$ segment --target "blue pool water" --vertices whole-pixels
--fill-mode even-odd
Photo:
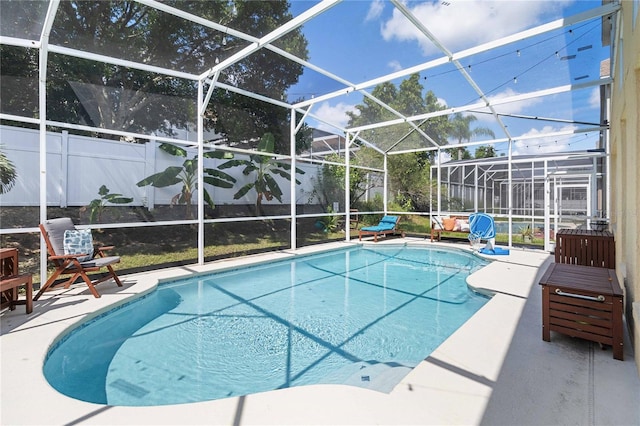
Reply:
[[[44,366],[44,375],[54,388],[71,397],[99,404],[137,406],[161,405],[211,400],[301,385],[324,383],[349,384],[387,392],[489,300],[469,290],[464,278],[487,263],[473,254],[453,249],[387,246],[372,248],[359,247],[180,280],[162,284],[152,293],[89,321],[67,335],[50,351]]]

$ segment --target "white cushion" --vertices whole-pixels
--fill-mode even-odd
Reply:
[[[81,262],[93,259],[93,247],[92,234],[90,229],[82,229],[80,230],[66,230],[64,233],[64,254],[86,254],[88,255],[77,258]]]
[[[448,216],[433,216],[432,225],[432,229],[437,230],[444,230],[444,224],[443,219],[447,219],[450,217]]]

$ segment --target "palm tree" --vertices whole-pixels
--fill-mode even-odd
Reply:
[[[193,214],[191,209],[193,193],[197,190],[197,180],[198,160],[196,155],[191,159],[186,159],[181,166],[170,166],[162,172],[157,173],[150,176],[137,183],[139,187],[150,185],[159,188],[171,186],[182,182],[181,191],[172,198],[171,204],[185,204],[187,217],[193,218]],[[204,182],[217,187],[226,188],[232,188],[237,179],[219,170],[208,168],[204,168]],[[184,149],[171,144],[163,143],[158,147],[168,153],[175,156],[186,157],[187,153]],[[220,151],[209,151],[203,154],[203,158],[230,158],[231,154]],[[212,208],[214,208],[213,200],[207,191],[203,189],[204,201]]]
[[[453,117],[450,121],[451,125],[450,136],[454,138],[458,141],[458,144],[462,144],[463,141],[471,141],[472,136],[481,135],[491,136],[495,138],[494,132],[490,129],[486,127],[478,127],[471,129],[471,123],[477,120],[475,116],[471,114],[464,115],[459,112],[453,115]],[[462,147],[457,148],[458,156],[458,160],[462,160],[464,156],[463,154],[466,150],[466,157],[470,158],[470,155],[466,149]]]
[[[241,159],[233,159],[222,164],[217,168],[222,169],[239,166],[244,166],[243,173],[246,176],[255,173],[255,180],[246,184],[234,195],[234,199],[239,199],[248,193],[251,189],[255,189],[257,194],[256,205],[256,214],[259,216],[264,216],[262,205],[263,198],[270,202],[275,197],[278,201],[282,203],[282,191],[273,175],[278,175],[291,181],[291,165],[286,163],[274,160],[272,156],[266,155],[255,154],[249,156],[249,160]],[[257,151],[265,153],[273,154],[275,146],[275,136],[271,133],[265,133],[262,137],[257,147]],[[295,173],[305,174],[303,170],[296,168]],[[296,179],[296,184],[302,183]]]
[[[3,152],[0,152],[0,194],[6,193],[14,186],[17,175],[14,165]]]

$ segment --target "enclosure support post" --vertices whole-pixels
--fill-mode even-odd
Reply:
[[[204,115],[206,108],[203,97],[204,93],[203,82],[201,79],[198,83],[198,90],[197,94],[198,104],[197,129],[198,159],[197,177],[198,185],[197,197],[198,217],[198,239],[197,243],[198,249],[198,265],[204,264],[204,189],[204,156],[203,138],[204,128]]]
[[[384,213],[386,215],[388,211],[388,156],[386,152],[384,154],[383,170],[384,169],[383,191],[383,195]]]
[[[474,179],[475,183],[474,192],[474,212],[478,212],[478,206],[479,208],[478,200],[479,202],[478,193],[479,186],[478,177],[478,165],[474,165]]]
[[[297,250],[297,230],[296,211],[297,207],[296,194],[296,137],[295,139],[296,131],[296,113],[293,107],[290,111],[291,116],[290,119],[290,145],[291,167],[290,192],[290,237],[291,235],[290,245],[292,250]]]
[[[346,169],[345,176],[345,211],[346,215],[345,226],[345,240],[350,242],[350,226],[351,216],[350,211],[351,207],[350,192],[350,141],[351,143],[349,132],[345,136],[345,165]]]
[[[442,180],[441,173],[441,150],[442,149],[438,148],[437,153],[437,168],[436,173],[437,171],[437,214],[440,215],[441,211],[441,178]]]
[[[590,189],[590,197],[591,201],[590,206],[591,214],[589,214],[588,223],[590,224],[592,219],[597,216],[598,208],[598,167],[599,157],[594,157],[592,160],[592,172],[590,178],[589,177],[590,183],[589,187]]]
[[[40,38],[39,59],[38,101],[39,107],[39,160],[40,174],[39,181],[40,185],[39,200],[39,209],[40,223],[43,223],[47,218],[47,163],[46,159],[47,155],[46,110],[47,112],[46,99],[47,65],[49,36],[59,4],[59,0],[53,0],[49,4],[42,31]],[[47,272],[47,250],[43,235],[40,235],[40,269],[41,283],[46,282]]]
[[[543,164],[544,164],[544,226],[544,251],[551,251],[551,243],[550,238],[551,234],[550,221],[550,198],[551,194],[550,183],[550,179],[548,173],[548,162],[546,159]]]
[[[513,196],[512,179],[512,156],[513,140],[510,138],[508,146],[508,186],[507,184],[508,191],[508,198],[507,196],[508,204],[508,227],[509,231],[508,238],[508,246],[511,247],[513,240],[512,219],[513,207],[512,200]]]
[[[488,211],[487,201],[488,196],[487,179],[487,173],[485,169],[483,172],[483,212],[487,213]]]
[[[535,190],[534,192],[535,184],[535,164],[532,160],[531,165],[531,186],[530,191],[531,213],[531,229],[534,230],[535,224]]]

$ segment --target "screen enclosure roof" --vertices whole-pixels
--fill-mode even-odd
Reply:
[[[499,155],[504,155],[511,143],[514,156],[601,148],[601,132],[608,127],[602,109],[602,88],[612,81],[610,71],[614,56],[610,41],[618,4],[598,1],[533,1],[521,2],[454,0],[434,2],[396,1],[290,1],[286,17],[273,29],[260,24],[270,19],[268,7],[259,8],[254,5],[267,2],[222,2],[158,1],[84,2],[119,6],[119,16],[96,16],[96,9],[76,6],[81,2],[4,0],[0,4],[0,41],[2,45],[36,50],[45,48],[49,55],[63,55],[123,66],[160,76],[204,83],[206,95],[208,88],[233,92],[259,101],[295,110],[297,118],[316,128],[350,138],[386,154],[435,150],[446,144],[462,144],[472,150],[477,146],[491,144]],[[296,83],[285,88],[260,87],[256,79],[243,78],[242,69],[269,73],[269,62],[259,61],[257,55],[266,52],[301,72]],[[452,118],[457,114],[462,117],[472,116],[471,134],[464,137],[435,138],[429,125],[440,117]],[[78,22],[110,18],[114,25],[125,22],[118,36],[102,40],[90,25],[70,27],[65,15],[74,14]],[[433,93],[436,106],[418,100],[406,106],[397,101],[404,84],[419,84],[423,95]],[[166,28],[176,28],[158,35],[144,33],[150,18],[161,20]],[[137,41],[151,39],[165,47],[152,54]],[[83,82],[74,82],[73,89],[79,97],[90,97]],[[303,33],[307,46],[296,46],[292,39],[295,31]],[[238,9],[250,6],[258,8],[239,19]],[[363,114],[361,106],[366,105],[377,113]]]

